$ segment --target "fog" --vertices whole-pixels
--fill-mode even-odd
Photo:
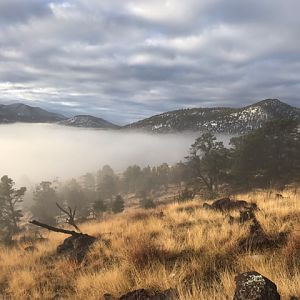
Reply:
[[[188,154],[188,150],[197,135],[194,133],[158,135],[144,133],[89,129],[67,127],[50,124],[20,124],[0,125],[0,175],[6,174],[13,178],[17,184],[37,183],[43,180],[63,179],[80,176],[88,172],[94,172],[107,163],[117,172],[123,171],[128,165],[137,164],[141,166],[160,164],[164,162],[172,164],[181,160]]]

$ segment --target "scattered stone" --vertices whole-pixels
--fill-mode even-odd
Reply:
[[[276,285],[271,281],[267,278],[260,274],[254,271],[249,271],[251,272],[246,272],[238,275],[235,279],[236,283],[236,287],[235,294],[233,300],[280,300],[280,295],[278,294]]]
[[[116,300],[116,298],[111,295],[112,294],[107,293],[103,295],[103,299],[106,300]]]
[[[108,294],[104,294],[103,297],[106,300],[172,300],[179,299],[179,297],[178,292],[174,289],[171,289],[171,288],[161,292],[156,291],[152,291],[144,289],[140,289],[126,293],[119,298],[114,298],[112,295]]]
[[[233,216],[229,215],[227,215],[226,218],[227,222],[231,225],[233,224],[235,220]]]
[[[77,235],[73,235],[65,239],[62,244],[57,247],[57,253],[62,254],[69,254],[72,259],[79,263],[83,260],[90,247],[96,240],[96,238],[88,235],[86,234],[79,234]]]
[[[267,249],[272,249],[280,247],[285,244],[286,244],[287,240],[288,234],[287,232],[282,232],[278,234],[275,236],[269,237],[264,231],[260,224],[257,220],[258,219],[254,218],[250,226],[250,231],[248,236],[240,240],[239,244],[239,248],[242,250],[247,251],[259,250],[259,251]]]
[[[277,199],[281,199],[284,198],[282,194],[278,193],[276,193],[275,196]]]
[[[243,210],[240,210],[240,223],[242,224],[248,221],[252,220],[256,218],[255,215],[253,208],[247,208]]]
[[[257,207],[258,206],[254,203],[248,203],[247,201],[243,200],[232,200],[229,198],[221,198],[221,199],[214,201],[210,206],[208,203],[204,203],[203,206],[203,208],[216,210],[221,211],[225,211],[244,208],[249,208],[256,209]]]
[[[37,248],[36,247],[31,245],[32,246],[26,246],[28,247],[24,248],[24,251],[28,252],[32,252],[37,251]]]

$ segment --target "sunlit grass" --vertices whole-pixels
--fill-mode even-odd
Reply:
[[[299,240],[300,236],[297,226],[300,222],[300,199],[295,191],[287,190],[283,192],[285,198],[277,200],[275,191],[261,191],[235,196],[235,198],[256,202],[260,209],[257,213],[257,217],[266,233],[271,235],[283,231],[291,232],[288,244],[282,248],[260,252],[240,252],[237,246],[239,240],[248,234],[248,225],[229,224],[224,214],[203,209],[201,198],[183,203],[175,203],[158,207],[154,210],[130,209],[124,213],[112,216],[109,220],[81,224],[82,231],[101,238],[95,244],[83,263],[78,265],[61,256],[55,254],[56,247],[66,237],[62,234],[50,233],[46,242],[35,244],[37,251],[27,252],[23,249],[30,244],[20,244],[13,248],[0,248],[0,295],[13,299],[51,299],[55,297],[62,299],[101,299],[106,292],[117,297],[131,290],[142,288],[164,290],[171,287],[177,289],[181,299],[232,299],[235,287],[234,277],[240,272],[254,270],[261,273],[275,282],[283,299],[288,299],[292,295],[300,295],[300,244]],[[111,241],[106,245],[103,239]],[[235,212],[233,216],[237,217],[239,213]],[[161,210],[164,214],[160,215]]]

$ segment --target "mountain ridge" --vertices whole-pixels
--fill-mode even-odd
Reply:
[[[164,133],[188,131],[209,131],[215,133],[243,134],[260,127],[268,121],[282,118],[293,119],[300,122],[300,109],[289,105],[277,99],[264,99],[253,104],[239,108],[220,107],[206,108],[190,108],[171,111],[153,116],[124,126],[127,129],[144,130],[159,133]]]
[[[156,133],[167,133],[189,131],[210,131],[214,133],[219,133],[242,134],[258,128],[268,121],[281,118],[294,119],[300,123],[300,109],[285,103],[277,99],[264,99],[253,104],[239,108],[222,107],[200,108],[191,108],[174,110],[155,115],[124,126],[119,126],[101,118],[88,115],[79,115],[69,118],[61,114],[53,113],[37,107],[33,107],[22,103],[9,104],[9,105],[0,104],[0,124],[20,122],[33,123],[55,123],[60,125],[87,128],[110,129],[135,130],[141,130]]]
[[[77,127],[81,127],[86,128],[86,127],[91,128],[113,129],[118,129],[120,126],[114,124],[101,118],[92,116],[90,115],[77,115],[75,116],[59,122],[58,124],[61,125]]]
[[[40,123],[55,122],[60,121],[66,118],[66,117],[60,114],[56,113],[50,112],[39,107],[35,107],[31,106],[21,103],[16,103],[12,104],[7,104],[9,105],[0,104],[0,123],[13,123],[20,122],[33,123],[37,123],[42,122]]]

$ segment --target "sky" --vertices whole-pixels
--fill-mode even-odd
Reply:
[[[55,0],[0,0],[0,104],[21,102],[70,116],[78,114],[91,114],[119,124],[126,124],[158,113],[181,108],[223,106],[240,107],[267,98],[277,98],[294,106],[299,106],[300,84],[300,0],[294,0],[125,0],[73,0],[67,1]]]

